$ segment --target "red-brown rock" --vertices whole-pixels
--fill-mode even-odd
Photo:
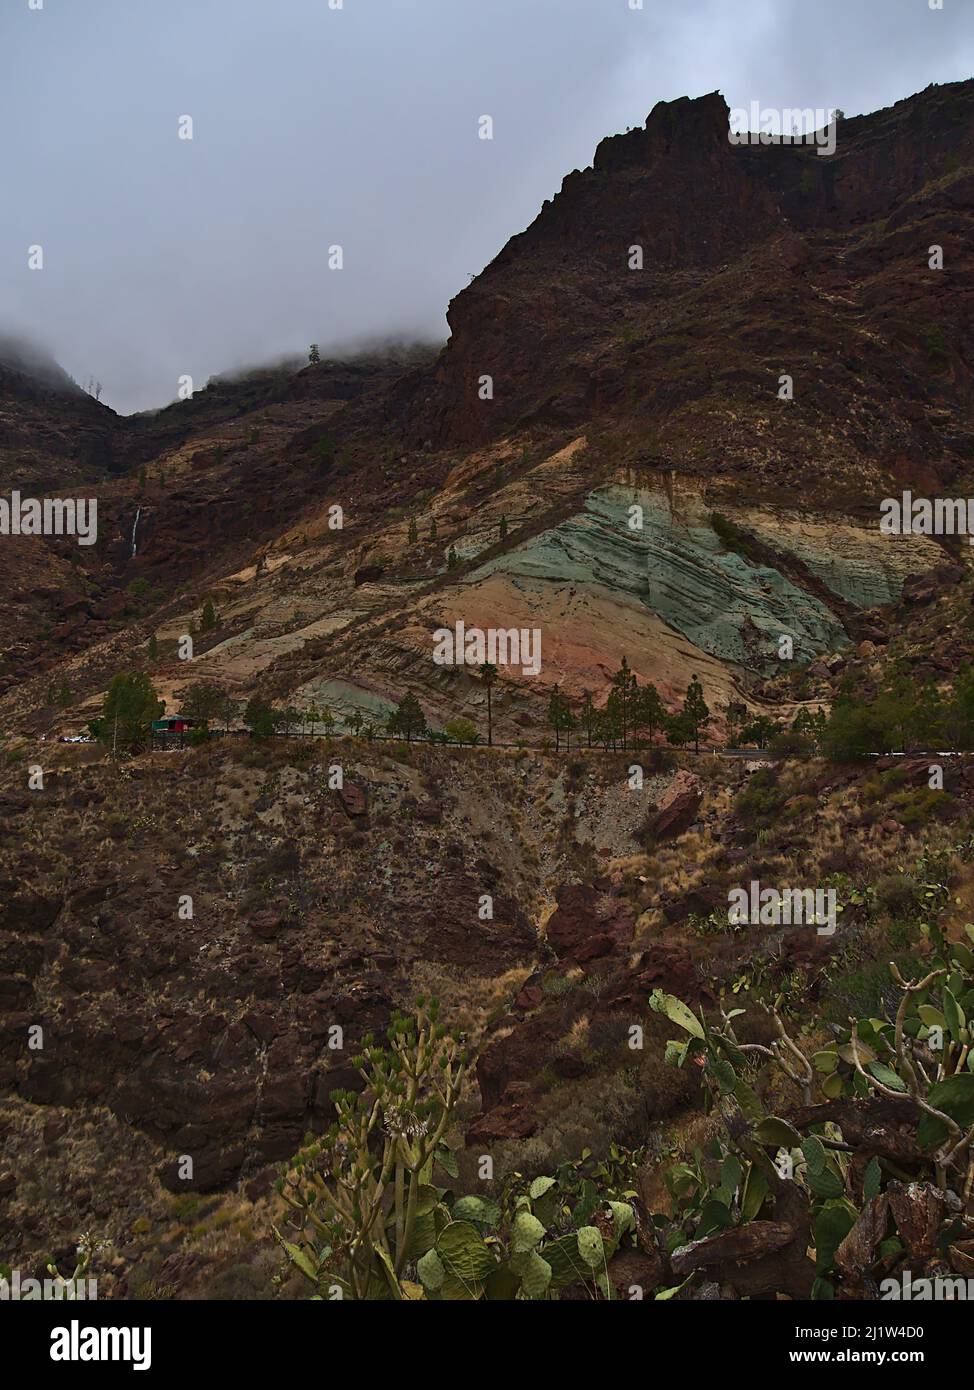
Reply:
[[[664,794],[651,827],[652,834],[657,841],[673,838],[685,832],[697,818],[703,795],[701,784],[691,773],[681,770],[676,775]]]

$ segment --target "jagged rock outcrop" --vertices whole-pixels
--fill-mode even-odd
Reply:
[[[663,796],[649,825],[650,832],[654,840],[661,841],[674,837],[687,831],[696,819],[703,797],[703,791],[699,780],[690,773],[681,770],[676,775]]]
[[[680,408],[699,415],[706,401],[732,389],[756,403],[790,365],[803,375],[802,400],[823,415],[845,414],[858,395],[870,437],[853,428],[847,444],[892,466],[906,454],[905,438],[923,435],[932,444],[933,410],[947,410],[956,449],[970,458],[971,367],[964,345],[971,313],[969,251],[974,178],[963,168],[974,147],[974,82],[931,88],[880,113],[839,122],[835,156],[823,157],[810,145],[735,145],[728,140],[728,108],[720,94],[657,104],[642,129],[602,141],[591,168],[568,175],[559,194],[450,305],[451,340],[435,368],[412,386],[405,408],[409,438],[439,444],[476,444],[532,422],[570,423],[619,410],[637,392],[649,402],[647,425]],[[932,221],[952,246],[950,275],[924,274]],[[930,381],[925,333],[933,322],[946,334],[941,381]],[[787,429],[764,441],[779,453],[795,449]],[[494,399],[481,400],[478,387],[485,372],[494,376]],[[887,425],[868,398],[885,376],[888,388],[878,387]],[[629,270],[631,247],[643,248],[644,270]],[[949,473],[949,457],[935,466]]]

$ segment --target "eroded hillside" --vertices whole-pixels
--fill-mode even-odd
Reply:
[[[803,1036],[827,1036],[827,1019],[875,1007],[888,992],[887,952],[906,962],[919,947],[920,881],[907,877],[922,856],[943,850],[955,881],[952,932],[974,903],[966,859],[974,798],[974,766],[954,765],[943,793],[929,792],[925,764],[894,759],[867,774],[794,764],[755,770],[714,759],[650,759],[642,791],[631,789],[631,758],[406,748],[380,751],[338,740],[186,751],[114,768],[72,748],[52,757],[41,789],[25,792],[20,767],[4,773],[2,962],[5,1154],[0,1239],[25,1270],[49,1250],[65,1255],[83,1231],[112,1243],[102,1269],[116,1293],[160,1284],[170,1295],[262,1293],[274,1263],[252,1236],[275,1217],[274,1168],[329,1119],[331,1090],[357,1082],[350,1060],[365,1031],[383,1029],[392,1009],[432,991],[479,1057],[454,1138],[463,1171],[484,1151],[494,1156],[498,1183],[514,1168],[530,1173],[609,1141],[644,1148],[643,1189],[658,1193],[666,1145],[700,1129],[698,1080],[663,1068],[666,1025],[647,1011],[655,987],[711,1007],[723,991],[781,989],[797,1002]],[[836,884],[842,909],[834,937],[808,926],[734,928],[727,923],[727,889],[751,881]],[[646,1044],[635,1057],[628,1041],[634,1021],[646,1028]]]
[[[698,672],[714,708],[748,697],[774,669],[777,638],[789,635],[804,666],[884,626],[868,615],[897,601],[905,578],[934,571],[946,558],[933,538],[878,536],[879,500],[904,488],[961,491],[971,477],[971,82],[929,89],[877,114],[839,122],[834,157],[806,145],[739,146],[727,140],[727,106],[718,95],[657,105],[642,129],[602,142],[591,169],[569,175],[560,193],[451,305],[451,342],[432,365],[418,349],[218,382],[167,410],[123,422],[80,393],[59,396],[56,411],[8,374],[6,415],[22,444],[34,441],[36,483],[88,479],[100,496],[100,543],[79,554],[66,540],[46,545],[40,568],[25,537],[4,548],[8,573],[7,714],[15,728],[44,728],[53,673],[68,656],[66,725],[83,723],[118,666],[145,659],[145,643],[157,632],[162,657],[146,667],[171,700],[191,678],[170,657],[208,594],[218,602],[220,633],[206,642],[195,673],[225,681],[242,700],[261,684],[278,700],[326,699],[343,711],[379,715],[410,689],[436,724],[461,713],[481,720],[484,692],[462,672],[430,669],[431,632],[443,624],[539,628],[545,653],[537,681],[502,670],[497,712],[506,738],[540,721],[552,685],[599,694],[622,653],[672,700]],[[75,456],[97,416],[107,452],[95,474],[55,471],[70,431]],[[629,268],[632,246],[643,248],[642,269]],[[783,375],[791,379],[793,399],[779,397]]]
[[[176,1296],[267,1293],[276,1168],[335,1116],[334,1090],[360,1084],[353,1049],[419,995],[433,994],[475,1058],[450,1133],[462,1181],[485,1152],[495,1161],[494,1197],[512,1172],[540,1175],[584,1152],[625,1146],[644,1210],[658,1212],[668,1160],[714,1138],[698,1063],[673,1067],[671,1018],[648,1008],[654,990],[714,1018],[731,996],[756,1004],[780,998],[800,1047],[820,1054],[853,1015],[874,1021],[897,1003],[888,972],[931,960],[935,925],[955,948],[973,914],[974,772],[969,756],[910,756],[927,731],[859,749],[859,762],[819,761],[816,739],[740,759],[716,756],[737,711],[788,721],[852,697],[869,706],[898,681],[896,734],[925,715],[968,721],[955,748],[970,748],[972,553],[964,538],[880,533],[879,501],[900,490],[974,492],[971,352],[974,83],[958,83],[841,124],[833,160],[805,146],[734,147],[719,95],[656,106],[643,129],[610,139],[451,305],[448,348],[380,354],[224,379],[161,411],[123,421],[55,375],[0,370],[0,443],[7,443],[5,487],[90,493],[99,503],[99,542],[13,536],[2,545],[0,843],[0,1117],[9,1137],[0,1169],[0,1253],[38,1270],[47,1251],[66,1261],[84,1231],[111,1244],[101,1271],[107,1293]],[[620,733],[552,749],[546,719],[552,694],[603,704],[624,656],[642,691],[652,682],[672,715],[697,676],[710,712],[685,753]],[[180,749],[61,743],[100,716],[111,681],[123,671],[144,675],[171,714],[201,682],[229,701],[223,738]],[[729,893],[755,881],[835,893],[837,928],[731,922]],[[477,666],[433,661],[437,632],[465,628],[538,633],[537,668],[502,664],[490,687]],[[287,734],[381,725],[408,695],[434,732],[462,715],[483,741],[490,711],[494,749]],[[804,1096],[753,1068],[765,1115],[797,1115]],[[282,738],[245,735],[246,703],[259,695],[287,718]],[[766,1047],[774,1025],[755,1008],[739,1026],[745,1047]],[[783,1291],[808,1294],[807,1221],[793,1228],[801,1275]],[[843,1176],[862,1199],[865,1150]]]

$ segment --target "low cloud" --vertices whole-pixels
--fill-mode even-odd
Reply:
[[[125,413],[173,400],[183,374],[201,386],[215,374],[304,353],[314,340],[325,355],[374,334],[442,341],[447,303],[534,216],[572,168],[588,166],[599,138],[642,122],[656,101],[721,89],[731,106],[840,107],[849,115],[881,107],[928,85],[970,75],[974,44],[961,0],[932,12],[922,0],[820,0],[811,23],[804,0],[755,0],[743,7],[712,0],[631,9],[627,0],[421,0],[345,0],[339,11],[318,0],[168,0],[164,6],[121,0],[47,0],[42,11],[8,3],[0,12],[0,46],[6,58],[0,113],[5,131],[4,216],[0,234],[0,324],[25,328],[47,344],[74,378],[104,382],[103,400]],[[27,269],[31,246],[43,247],[44,270]],[[494,140],[477,138],[482,115],[494,118]],[[333,246],[343,247],[343,270],[328,268]],[[193,119],[193,140],[178,139],[179,121]]]

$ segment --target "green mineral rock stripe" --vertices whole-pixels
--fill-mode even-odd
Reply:
[[[390,712],[395,709],[395,702],[340,678],[308,681],[301,689],[300,697],[296,702],[299,708],[304,708],[308,700],[313,698],[320,709],[326,705],[337,719],[345,718],[356,710],[376,724],[384,722]]]
[[[777,641],[784,633],[794,638],[796,658],[807,660],[848,643],[840,622],[819,599],[773,568],[756,565],[724,547],[710,525],[709,513],[702,503],[675,514],[664,491],[612,485],[590,493],[582,510],[559,525],[479,567],[467,579],[471,585],[493,573],[506,574],[516,583],[520,579],[610,591],[624,601],[641,603],[707,653],[730,664],[766,672],[778,668]],[[642,507],[642,530],[630,528],[630,507]]]

